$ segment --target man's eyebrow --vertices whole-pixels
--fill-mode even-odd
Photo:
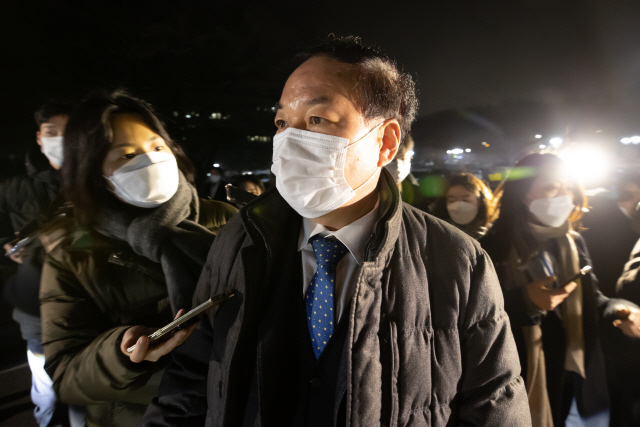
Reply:
[[[304,104],[309,106],[323,104],[329,102],[331,98],[330,97],[325,95],[326,96],[322,96],[314,98],[313,98],[305,102]],[[273,106],[276,111],[282,109],[282,103],[278,102]]]
[[[322,96],[314,98],[313,98],[305,102],[306,105],[317,105],[326,103],[330,101],[330,97],[325,95],[326,96]]]

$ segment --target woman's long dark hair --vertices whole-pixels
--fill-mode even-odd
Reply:
[[[529,225],[529,210],[524,201],[535,179],[542,174],[560,170],[564,167],[563,160],[552,154],[541,154],[535,153],[526,156],[518,162],[494,193],[497,200],[497,206],[499,210],[499,217],[495,222],[489,233],[496,241],[497,247],[505,251],[515,248],[518,257],[522,264],[526,264],[538,251],[538,244],[531,233]],[[582,216],[582,209],[587,206],[587,199],[581,187],[576,182],[573,187],[575,209],[569,217],[569,221],[575,226]]]
[[[106,180],[102,172],[102,165],[113,140],[112,119],[117,114],[132,114],[141,119],[146,126],[161,137],[168,145],[176,158],[178,166],[188,181],[193,182],[194,176],[193,166],[182,149],[170,138],[164,126],[148,103],[121,90],[110,93],[99,93],[91,96],[79,104],[70,116],[64,135],[64,161],[62,167],[63,194],[73,205],[75,218],[80,224],[87,225],[93,224],[100,214],[108,198],[113,197],[107,188]]]

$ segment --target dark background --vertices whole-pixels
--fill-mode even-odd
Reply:
[[[622,136],[640,133],[640,1],[547,0],[489,1],[339,2],[163,1],[149,2],[52,1],[21,1],[3,2],[2,123],[0,157],[19,157],[34,140],[33,109],[49,98],[79,99],[91,90],[123,87],[152,103],[167,123],[173,137],[182,142],[201,172],[215,162],[238,172],[270,167],[273,106],[288,75],[292,54],[330,34],[362,36],[363,42],[379,44],[417,81],[421,106],[414,132],[417,160],[434,150],[451,148],[456,144],[482,149],[481,142],[492,142],[488,151],[507,162],[538,134],[571,137],[595,134],[604,142],[617,143]]]

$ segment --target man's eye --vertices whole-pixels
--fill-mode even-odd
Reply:
[[[123,158],[128,159],[132,159],[134,158],[136,154],[134,153],[131,153],[124,155]]]
[[[283,120],[277,120],[275,123],[277,128],[284,128],[286,126],[286,122]]]
[[[310,124],[317,125],[321,124],[322,120],[322,118],[314,116],[313,115],[310,119]]]

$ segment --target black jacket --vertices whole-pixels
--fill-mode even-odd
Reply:
[[[615,297],[616,283],[622,272],[636,241],[640,238],[640,234],[632,228],[632,220],[622,212],[615,201],[599,196],[592,201],[593,209],[584,217],[582,222],[586,230],[582,233],[593,263],[594,273],[598,276],[600,289],[607,297]]]
[[[45,220],[50,206],[60,191],[60,174],[58,170],[49,169],[32,174],[16,176],[0,183],[0,243],[3,244],[15,238],[15,233],[19,231],[26,225],[32,221],[39,218]]]
[[[376,225],[357,279],[348,315],[348,330],[338,382],[345,386],[346,416],[335,423],[348,426],[409,425],[529,426],[531,422],[519,362],[492,263],[477,242],[447,224],[398,201],[398,192],[389,173],[385,171],[379,183],[382,218]],[[160,398],[148,409],[143,424],[149,426],[246,426],[248,414],[257,414],[253,425],[284,426],[293,424],[295,389],[283,385],[295,382],[285,349],[291,338],[281,333],[291,316],[284,310],[266,311],[270,301],[284,294],[279,278],[286,265],[296,256],[301,219],[275,190],[270,190],[242,209],[240,215],[231,220],[215,242],[196,291],[196,303],[234,287],[238,295],[208,314],[185,344],[172,353],[174,360],[160,387]]]
[[[566,388],[571,386],[571,379],[566,376],[564,366],[566,343],[561,319],[553,312],[546,312],[542,315],[530,315],[522,288],[507,289],[506,278],[508,249],[501,246],[493,234],[489,234],[481,242],[493,261],[504,292],[505,308],[509,316],[522,367],[522,371],[526,378],[527,366],[527,351],[522,326],[541,325],[545,353],[547,388],[556,425],[564,425],[574,393]],[[601,333],[614,334],[619,333],[612,325],[615,304],[627,302],[605,297],[598,288],[598,282],[594,273],[582,277],[583,301],[583,324],[585,347],[585,362],[586,380],[576,386],[581,390],[576,395],[579,412],[586,417],[608,408],[610,404],[607,389],[605,366],[601,341]],[[575,240],[579,255],[580,266],[591,265],[591,261],[583,239],[576,233]]]

